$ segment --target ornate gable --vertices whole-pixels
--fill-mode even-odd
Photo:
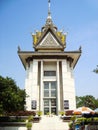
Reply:
[[[55,50],[64,51],[64,49],[66,46],[66,35],[59,31],[57,31],[57,28],[52,24],[48,25],[47,23],[44,27],[43,26],[41,32],[35,32],[37,33],[32,35],[33,37],[33,45],[35,49],[35,51],[44,50],[53,50],[51,51]]]
[[[45,36],[45,37],[42,42],[41,42],[39,46],[48,47],[56,47],[60,46],[58,42],[57,41],[50,32]]]
[[[64,48],[60,42],[55,36],[52,32],[50,32],[50,31],[46,33],[45,36],[41,37],[43,38],[39,40],[41,41],[35,46],[36,50],[62,50]]]

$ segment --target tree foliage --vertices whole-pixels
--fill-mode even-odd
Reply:
[[[25,99],[26,95],[25,90],[23,90],[18,87],[13,79],[8,77],[4,78],[5,77],[0,76],[0,111],[1,113],[6,112],[16,111],[20,110],[24,110]]]
[[[98,108],[98,99],[94,99],[96,98],[91,95],[87,95],[85,96],[79,96],[81,97],[76,96],[76,104],[77,108],[80,107],[85,106],[93,109]]]
[[[98,74],[98,64],[96,68],[97,69],[95,69],[92,71]]]

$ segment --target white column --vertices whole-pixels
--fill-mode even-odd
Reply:
[[[25,105],[26,109],[27,110],[31,110],[31,89],[29,83],[29,68],[27,63],[26,66],[26,72],[25,85],[26,94],[30,96],[26,97],[26,107]]]
[[[75,98],[75,90],[74,83],[74,79],[71,75],[71,69],[69,65],[68,67],[68,64],[66,60],[63,60],[62,63],[62,68],[63,82],[63,86],[64,100],[68,100],[69,102],[69,109],[73,110],[76,108],[75,101],[76,103]]]
[[[57,61],[57,100],[58,104],[57,102],[58,105],[57,109],[58,107],[58,113],[60,110],[60,88],[59,84],[60,86],[59,77],[59,61]]]
[[[34,100],[37,102],[37,108],[35,109],[38,109],[38,61],[37,60],[33,60],[33,66],[31,63],[32,68],[31,66],[32,70],[30,73],[31,73],[30,78],[31,94],[31,101]]]
[[[40,110],[43,111],[43,61],[41,61],[41,78],[40,83],[41,81],[40,86],[41,84],[40,89]]]

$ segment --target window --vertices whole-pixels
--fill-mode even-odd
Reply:
[[[44,102],[44,106],[49,106],[49,100],[45,99]]]
[[[48,82],[50,81],[45,81],[44,84],[44,95],[45,99],[47,96],[48,98],[52,97],[56,97],[56,92],[57,94],[56,87],[56,81],[52,81]]]
[[[64,109],[69,109],[69,101],[68,100],[64,100]]]
[[[49,90],[44,90],[44,97],[49,97]]]
[[[44,89],[49,89],[49,82],[44,82]]]
[[[36,109],[37,105],[37,104],[36,100],[32,100],[31,104],[31,108],[34,109]]]
[[[44,71],[44,76],[56,76],[56,71]]]
[[[51,99],[51,106],[56,106],[56,100],[55,99]]]
[[[56,97],[56,90],[51,90],[51,97]]]

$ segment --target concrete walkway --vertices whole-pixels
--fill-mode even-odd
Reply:
[[[52,117],[42,116],[42,118],[39,123],[34,123],[32,127],[32,130],[68,130],[69,129],[68,124],[67,122],[63,122],[60,118],[61,117],[55,116]]]

